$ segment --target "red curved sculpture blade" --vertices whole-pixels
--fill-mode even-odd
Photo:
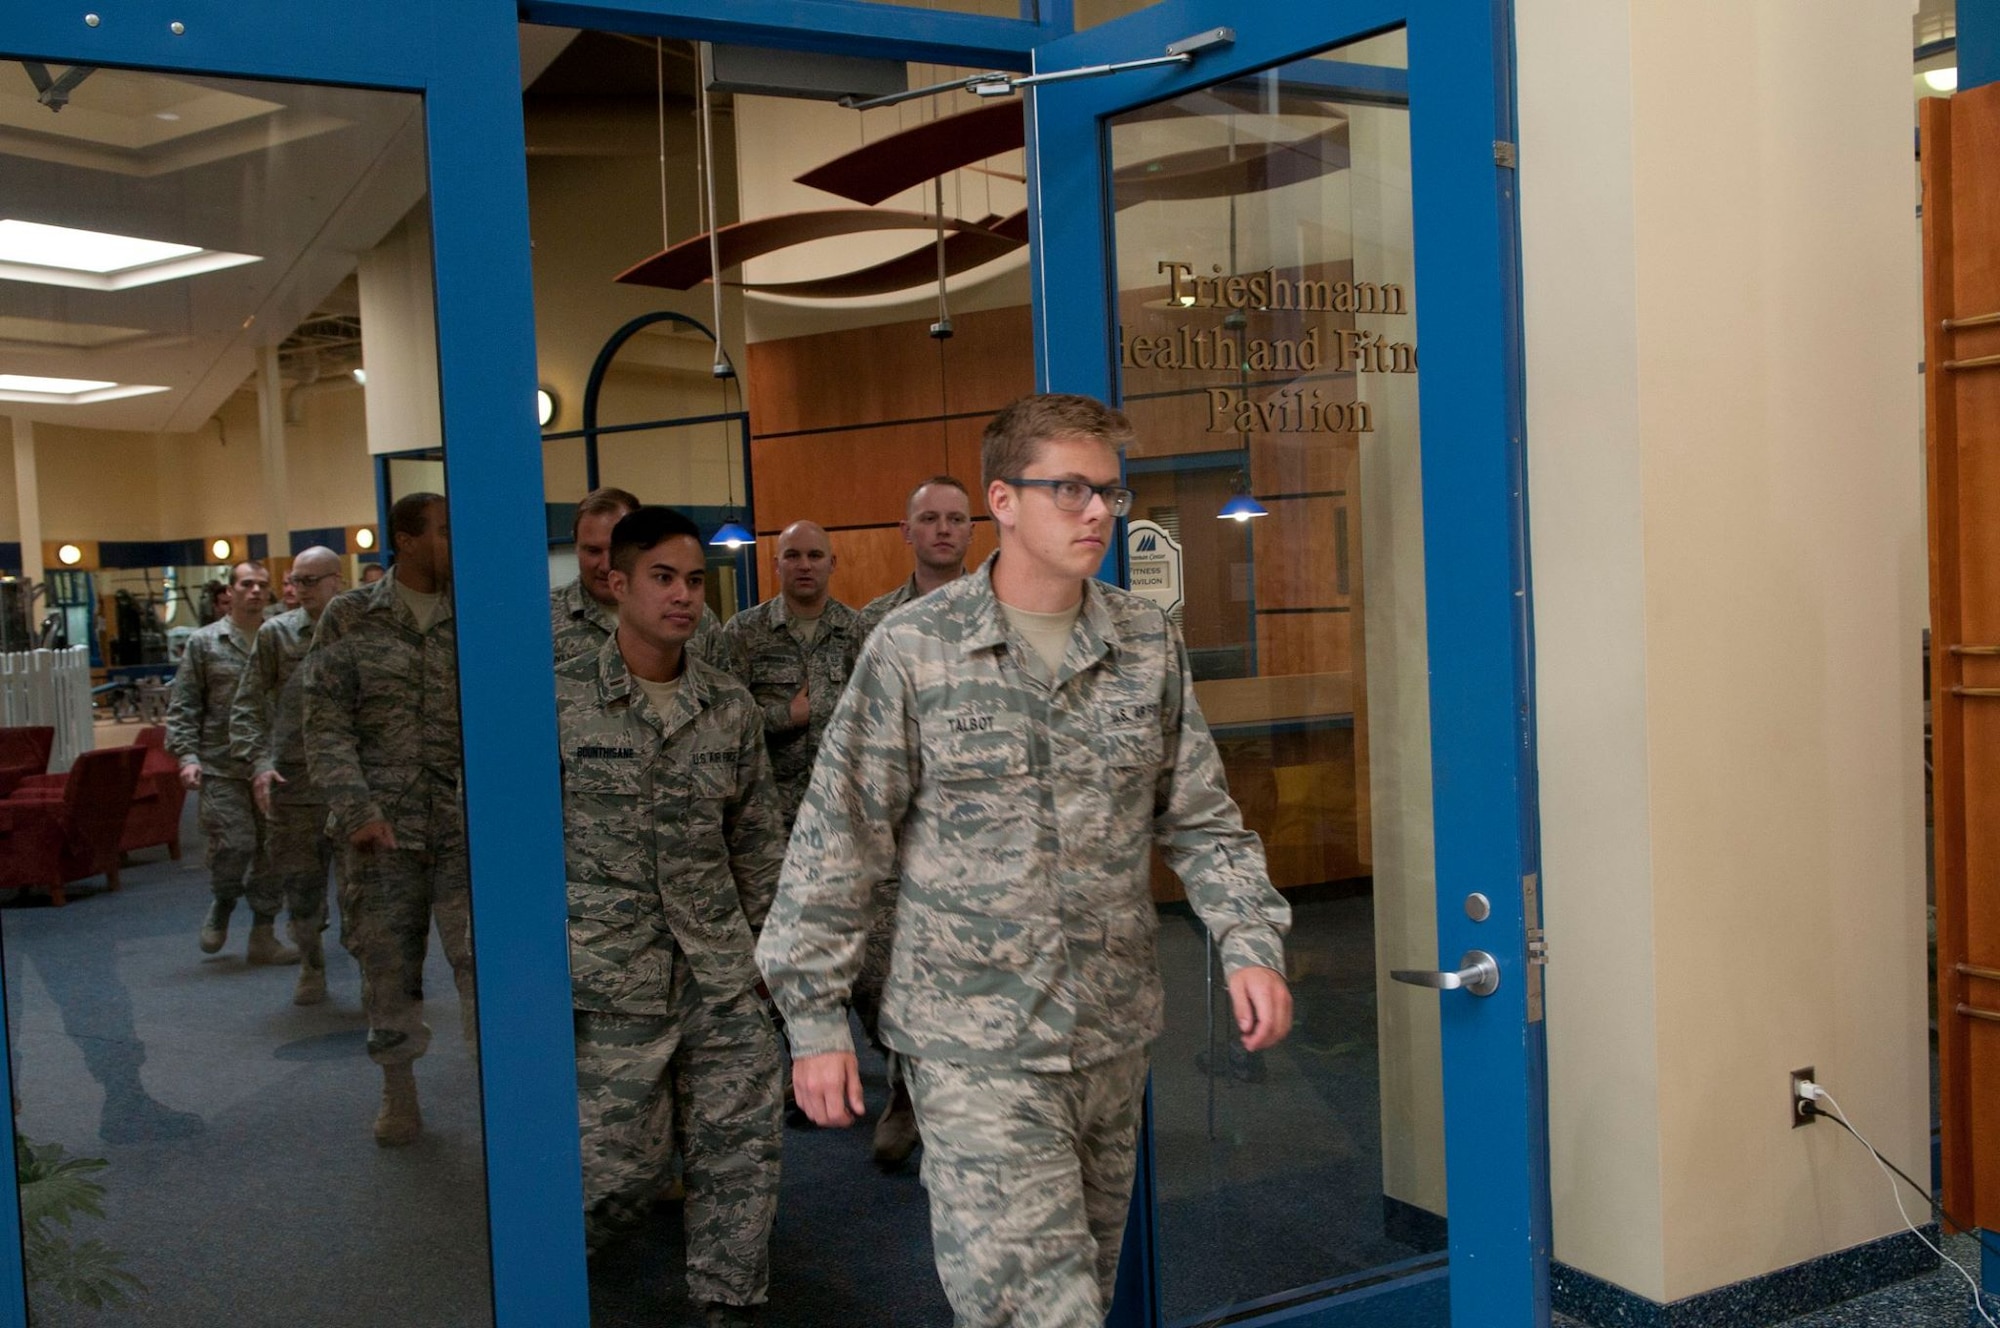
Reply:
[[[889,293],[935,282],[938,274],[937,254],[934,243],[866,268],[828,277],[778,283],[745,284],[744,289],[759,293],[814,298],[852,298]],[[945,275],[952,276],[992,261],[1027,244],[1025,211],[1005,219],[996,219],[988,230],[968,229],[945,237]]]
[[[814,240],[873,231],[904,229],[935,231],[940,223],[935,216],[909,212],[864,208],[787,213],[722,226],[717,235],[720,264],[726,269],[771,252]],[[629,268],[614,279],[621,283],[687,290],[710,278],[708,234],[704,233],[681,242]],[[976,223],[946,218],[942,224],[947,231],[980,230]]]
[[[796,178],[797,182],[870,206],[947,172],[1025,146],[1023,107],[1018,99],[1009,98],[914,126],[847,153]]]

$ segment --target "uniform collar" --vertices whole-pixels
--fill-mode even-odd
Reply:
[[[667,713],[662,714],[654,710],[651,700],[633,678],[619,648],[615,631],[598,652],[600,699],[608,705],[623,700],[631,710],[665,735],[671,736],[711,703],[710,687],[692,654],[683,647],[683,668],[679,688]]]
[[[616,632],[616,613],[598,602],[582,587],[580,575],[563,589],[567,617],[573,620],[588,620],[607,631]]]
[[[1009,629],[1002,607],[992,589],[991,573],[1000,555],[996,549],[978,569],[952,584],[967,587],[957,597],[955,608],[965,626],[960,648],[965,655],[1014,642],[1024,653],[1031,648]],[[1104,657],[1117,653],[1118,644],[1103,590],[1094,579],[1085,579],[1078,625],[1082,631],[1073,632],[1056,682],[1083,671]]]
[[[411,631],[422,634],[413,614],[396,590],[400,583],[398,569],[392,567],[386,575],[371,588],[374,593],[367,605],[369,611],[387,611]],[[449,590],[442,592],[438,615],[431,624],[433,628],[455,618]]]
[[[218,621],[223,629],[221,635],[225,638],[241,652],[247,655],[251,650],[257,629],[253,628],[248,630],[241,628],[232,617],[226,615]]]

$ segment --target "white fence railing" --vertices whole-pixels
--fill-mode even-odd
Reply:
[[[92,687],[87,646],[78,645],[63,649],[0,653],[0,726],[51,725],[55,730],[49,768],[53,773],[67,770],[78,754],[93,747]]]

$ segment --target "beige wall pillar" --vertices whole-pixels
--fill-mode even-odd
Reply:
[[[290,558],[289,491],[285,437],[285,401],[278,346],[270,345],[262,349],[259,362],[258,395],[263,497],[261,516],[266,533],[268,558]]]
[[[1864,1134],[1918,1175],[1928,1154],[1919,643],[1926,599],[1916,364],[1920,352],[1908,8],[1866,0],[1519,0],[1520,146],[1545,904],[1551,951],[1548,1010],[1555,1257],[1654,1301],[1672,1301],[1902,1230],[1882,1173],[1838,1127],[1787,1128],[1787,1070],[1812,1064]]]
[[[40,583],[44,578],[39,487],[34,424],[26,418],[12,417],[14,478],[23,576],[33,583]]]

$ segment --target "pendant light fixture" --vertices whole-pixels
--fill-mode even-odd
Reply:
[[[719,220],[715,205],[714,152],[709,94],[712,77],[712,52],[709,43],[697,43],[697,98],[701,191],[710,256],[714,358],[711,367],[712,376],[723,385],[723,413],[727,414],[728,382],[736,373],[725,351],[722,338],[723,324],[721,268],[719,258]],[[726,434],[729,426],[725,422],[725,471],[728,501],[725,520],[708,541],[710,545],[735,551],[755,543],[755,536],[736,519],[733,483],[734,471],[728,457]]]
[[[1217,513],[1218,518],[1244,523],[1254,518],[1268,516],[1268,511],[1249,491],[1247,480],[1240,473],[1236,490]]]

